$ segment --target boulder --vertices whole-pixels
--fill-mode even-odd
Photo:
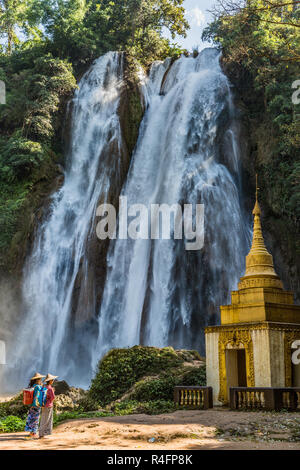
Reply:
[[[70,391],[71,388],[66,381],[62,380],[63,381],[55,381],[53,387],[55,390],[55,394],[56,396],[60,395],[65,394]]]

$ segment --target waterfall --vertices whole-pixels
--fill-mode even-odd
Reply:
[[[95,348],[94,363],[111,347],[126,347],[141,343],[160,347],[170,345],[179,348],[196,348],[204,355],[204,341],[203,326],[218,322],[218,306],[228,302],[231,289],[236,288],[249,242],[249,232],[242,209],[240,179],[240,161],[237,124],[228,80],[222,72],[219,62],[219,53],[213,49],[205,49],[196,58],[183,56],[170,66],[170,61],[154,63],[144,85],[144,96],[148,106],[141,126],[138,140],[122,195],[127,197],[128,204],[141,203],[146,205],[183,203],[204,204],[204,247],[198,251],[186,251],[182,240],[116,239],[111,243],[107,259],[108,271],[99,318],[97,347]]]
[[[19,373],[18,382],[23,384],[32,371],[51,372],[79,386],[87,386],[99,358],[111,347],[125,347],[139,344],[197,349],[204,354],[204,326],[218,322],[218,306],[229,301],[230,292],[237,284],[249,243],[249,225],[243,213],[238,120],[236,116],[228,80],[220,68],[218,51],[206,48],[196,58],[183,56],[175,61],[154,62],[148,76],[140,76],[141,88],[146,108],[128,172],[124,165],[124,153],[119,108],[123,85],[123,54],[111,52],[97,59],[80,81],[71,104],[71,125],[69,149],[63,185],[52,197],[48,215],[38,229],[33,248],[24,268],[24,311],[13,348],[15,360],[11,368]],[[204,247],[197,251],[186,251],[185,240],[163,239],[116,239],[110,241],[107,258],[95,255],[95,247],[103,244],[96,237],[96,209],[99,203],[111,200],[111,192],[118,198],[120,190],[129,204],[144,204],[147,208],[152,204],[204,204]],[[107,263],[107,269],[101,305],[96,300],[97,294],[103,287],[95,274],[96,267]],[[128,176],[123,185],[122,171]]]
[[[25,266],[23,291],[25,311],[14,348],[16,362],[13,367],[20,371],[22,380],[27,380],[30,373],[36,370],[49,371],[82,385],[87,383],[91,376],[90,357],[93,346],[93,330],[95,330],[95,294],[90,285],[88,246],[93,235],[95,212],[99,200],[106,200],[112,183],[119,176],[122,152],[122,141],[119,118],[117,113],[123,81],[123,59],[122,54],[110,52],[95,61],[87,73],[83,76],[73,98],[69,156],[68,155],[64,182],[60,190],[54,194],[50,208],[50,214],[39,228],[32,253]],[[78,289],[76,283],[79,283],[79,293],[75,294]],[[77,305],[73,304],[77,295]],[[99,258],[99,263],[105,262]]]

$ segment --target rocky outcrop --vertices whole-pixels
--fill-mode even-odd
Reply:
[[[59,413],[62,412],[75,410],[79,408],[82,401],[86,396],[87,392],[80,388],[70,387],[66,393],[62,393],[58,394],[55,386],[56,399],[54,403],[55,411]]]

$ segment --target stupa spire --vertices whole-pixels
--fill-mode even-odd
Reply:
[[[221,312],[221,325],[233,325],[233,332],[238,330],[237,324],[242,323],[265,322],[274,322],[299,323],[300,307],[293,306],[293,293],[284,290],[282,282],[275,272],[272,255],[268,251],[265,245],[262,232],[260,216],[261,212],[258,200],[258,185],[256,181],[256,199],[253,211],[254,220],[252,246],[246,258],[246,272],[240,279],[237,290],[231,292],[231,305],[220,306]],[[236,337],[233,333],[233,343]]]
[[[264,240],[262,232],[261,221],[260,217],[261,213],[260,206],[258,200],[258,192],[259,190],[257,176],[256,174],[256,200],[254,208],[252,213],[254,217],[253,233],[252,244],[250,251],[246,258],[246,272],[242,279],[253,278],[255,277],[260,278],[272,278],[279,279],[275,271],[273,262],[273,258],[271,254],[267,251]]]
[[[258,190],[259,190],[258,186],[257,173],[256,175],[256,200],[254,208],[252,212],[254,216],[253,235],[251,250],[250,251],[247,258],[251,255],[252,256],[258,254],[266,254],[272,257],[268,252],[265,246],[264,240],[262,232],[261,222],[260,218],[261,212],[258,200]],[[272,267],[273,265],[273,259],[272,262]]]

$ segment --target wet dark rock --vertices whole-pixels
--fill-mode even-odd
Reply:
[[[70,391],[71,388],[66,381],[62,380],[63,381],[55,381],[53,386],[55,390],[55,394],[58,395],[65,394]]]

